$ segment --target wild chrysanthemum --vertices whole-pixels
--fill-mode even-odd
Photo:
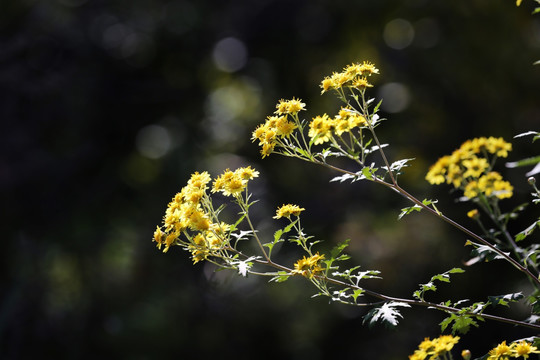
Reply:
[[[441,335],[441,336],[432,340],[425,338],[420,344],[417,349],[413,354],[409,356],[409,359],[412,360],[427,359],[429,355],[429,359],[438,359],[445,354],[451,351],[455,344],[457,344],[460,338],[456,336],[448,335]]]
[[[501,199],[512,197],[513,189],[509,182],[503,180],[501,175],[491,170],[496,157],[506,157],[512,148],[511,144],[504,141],[502,138],[487,137],[481,137],[465,141],[459,148],[453,151],[451,155],[440,158],[435,164],[431,166],[426,176],[426,180],[432,184],[440,184],[444,182],[451,184],[456,188],[462,190],[466,198],[473,199],[482,195],[494,197]]]
[[[332,136],[333,123],[331,119],[330,119],[326,113],[324,115],[313,118],[309,125],[309,129],[308,136],[313,139],[314,137],[314,143],[315,145],[324,143],[330,140]]]
[[[297,205],[290,204],[286,204],[277,209],[276,214],[277,215],[272,218],[277,219],[282,218],[284,217],[289,219],[291,215],[297,216],[298,217],[302,211],[306,210],[305,209],[300,207]]]
[[[523,340],[516,343],[513,343],[511,347],[512,347],[512,351],[514,355],[514,357],[518,357],[521,356],[525,359],[529,358],[530,353],[531,354],[536,354],[540,353],[537,348],[530,343],[526,341]]]
[[[464,160],[462,163],[466,170],[463,174],[464,179],[468,177],[478,178],[489,166],[487,159],[483,158],[479,158],[474,155],[472,158]]]
[[[499,359],[504,360],[508,360],[513,354],[512,355],[512,350],[506,343],[506,341],[504,341],[501,343],[496,347],[489,351],[489,355],[488,360],[495,360]]]
[[[293,273],[298,274],[311,279],[312,278],[323,271],[323,267],[321,266],[321,262],[324,258],[324,255],[319,255],[318,253],[309,257],[305,257],[305,256],[294,264],[294,268]]]

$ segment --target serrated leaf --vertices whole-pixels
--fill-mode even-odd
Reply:
[[[368,320],[370,327],[379,321],[382,323],[393,327],[398,325],[399,321],[398,319],[403,317],[400,313],[395,307],[410,307],[410,305],[406,303],[398,302],[387,302],[381,306],[370,310],[364,317],[364,323]]]
[[[347,239],[340,243],[339,243],[331,250],[330,255],[332,259],[337,259],[338,257],[343,251],[349,245],[350,239]]]
[[[515,293],[497,296],[488,296],[488,299],[489,303],[495,306],[498,305],[509,306],[509,302],[516,302],[522,299],[524,296],[522,292],[517,292],[519,293]]]
[[[485,245],[483,245],[473,244],[477,247],[470,253],[474,256],[479,258],[478,261],[482,260],[487,262],[490,261],[494,260],[505,259],[504,257],[493,250],[489,247]],[[511,253],[507,252],[503,254],[510,255],[510,254]]]
[[[371,167],[364,167],[362,170],[362,174],[366,179],[371,180],[373,179],[373,176],[375,172],[377,169],[369,168]]]
[[[478,323],[470,316],[464,315],[451,314],[450,316],[446,318],[439,324],[441,327],[441,332],[444,332],[447,327],[452,323],[452,334],[458,333],[465,334],[469,331],[471,326],[478,327]],[[484,320],[479,316],[475,317],[479,320]]]
[[[408,159],[404,159],[393,162],[390,166],[390,170],[393,172],[399,172],[403,167],[407,167],[408,166],[407,162],[408,162],[415,159],[414,158],[410,158]],[[381,167],[386,170],[387,170],[387,167],[385,166]]]

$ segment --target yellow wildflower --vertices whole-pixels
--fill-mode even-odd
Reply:
[[[489,137],[486,144],[486,149],[491,153],[501,157],[507,157],[508,153],[508,152],[512,150],[512,144],[510,143],[505,142],[503,138],[499,138]]]
[[[520,5],[522,1],[523,0],[516,0],[516,6],[520,6]]]
[[[334,82],[332,78],[330,77],[325,77],[321,83],[320,88],[321,86],[322,90],[321,93],[323,93],[335,88]]]
[[[193,175],[192,173],[190,180],[188,182],[188,186],[189,186],[195,189],[202,189],[202,190],[206,189],[206,185],[211,181],[211,178],[208,172],[205,171],[201,173],[197,172],[196,171]]]
[[[415,352],[411,355],[409,356],[409,360],[422,360],[426,359],[428,355],[425,351],[421,350],[415,350]]]
[[[363,90],[368,87],[373,87],[373,85],[369,83],[365,77],[358,77],[354,79],[351,86],[359,90]]]
[[[301,275],[310,279],[324,270],[319,263],[324,259],[324,255],[319,255],[319,253],[314,255],[307,258],[305,256],[294,264],[294,268],[293,273]]]
[[[281,137],[286,137],[290,136],[297,127],[295,123],[288,121],[286,116],[283,116],[278,118],[275,124],[276,134]]]
[[[267,143],[263,144],[262,148],[260,152],[261,152],[263,158],[270,155],[273,151],[275,146],[275,143]]]
[[[154,240],[157,244],[155,245],[160,249],[163,242],[164,234],[159,226],[157,226],[153,236],[153,242]]]
[[[300,111],[305,110],[305,108],[306,104],[304,103],[299,99],[297,99],[293,97],[293,99],[289,100],[287,100],[281,99],[276,106],[277,111],[276,109],[275,113],[278,114],[296,114]]]
[[[466,170],[463,174],[464,179],[468,177],[478,178],[489,166],[487,159],[483,158],[479,158],[474,155],[472,158],[464,160],[462,163]]]
[[[445,352],[449,352],[453,347],[456,343],[457,344],[460,338],[458,336],[446,335],[442,335],[437,339],[437,343],[435,347],[437,352],[441,353]]]
[[[199,210],[195,210],[189,215],[188,220],[188,225],[190,229],[197,231],[201,231],[208,230],[210,227],[211,222],[210,221],[207,214]]]
[[[425,338],[420,344],[413,354],[409,356],[409,360],[421,360],[426,359],[429,355],[429,359],[439,359],[443,355],[449,352],[458,342],[460,338],[456,336],[448,335],[441,335],[440,337],[432,340]]]
[[[507,360],[512,354],[511,348],[506,344],[506,341],[504,341],[496,347],[489,351],[489,355],[491,355],[486,359],[491,360],[503,359]]]
[[[247,167],[242,167],[235,170],[235,174],[239,176],[241,179],[246,180],[251,180],[254,178],[259,176],[259,172],[249,166]]]
[[[293,96],[293,99],[289,100],[288,109],[288,113],[291,114],[296,114],[300,111],[305,110],[305,108],[306,104],[301,102],[301,100],[299,99],[295,99]]]
[[[305,209],[300,207],[297,205],[290,204],[286,204],[277,209],[276,214],[277,215],[272,218],[277,219],[284,217],[288,218],[292,215],[296,216],[298,217],[302,211],[306,210]]]
[[[314,117],[309,125],[310,128],[308,134],[311,139],[315,138],[314,144],[317,145],[329,141],[332,136],[332,130],[333,124],[331,120],[326,113],[323,115]]]
[[[374,64],[370,63],[371,62],[364,61],[360,67],[360,71],[363,76],[369,76],[373,74],[379,74],[379,69],[376,68]]]
[[[540,353],[537,348],[530,343],[526,341],[522,340],[521,342],[515,343],[512,344],[512,350],[514,354],[514,357],[518,357],[521,356],[525,359],[529,358],[529,354],[531,354],[536,353],[536,354]]]

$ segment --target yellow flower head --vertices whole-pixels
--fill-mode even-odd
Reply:
[[[376,68],[374,64],[370,63],[371,62],[364,61],[360,67],[360,72],[362,76],[369,76],[373,74],[379,74],[379,69]]]
[[[201,173],[197,172],[196,171],[193,175],[192,173],[190,180],[188,182],[188,186],[189,186],[195,189],[202,189],[202,190],[206,189],[206,185],[211,181],[211,178],[208,172],[205,171]]]
[[[320,264],[320,262],[324,259],[324,255],[320,255],[318,253],[314,255],[307,258],[305,256],[294,264],[294,268],[293,273],[301,275],[310,279],[324,270]]]
[[[523,340],[517,343],[513,343],[511,347],[515,357],[523,356],[524,360],[525,359],[529,358],[529,355],[534,353],[536,354],[540,353],[537,348],[530,343],[526,341]]]
[[[474,156],[469,159],[463,160],[462,163],[466,170],[463,174],[463,178],[471,177],[476,178],[480,177],[480,176],[489,166],[487,159],[483,158],[479,158]]]
[[[157,244],[155,245],[159,248],[157,249],[161,249],[161,246],[164,240],[164,234],[159,226],[158,226],[155,231],[153,237],[153,242],[154,240]]]
[[[287,100],[281,99],[276,106],[276,109],[278,109],[274,112],[277,114],[296,114],[300,111],[305,110],[306,103],[302,103],[300,99],[295,99],[294,96],[292,100]]]
[[[351,86],[359,90],[363,90],[368,87],[373,87],[373,85],[367,81],[368,80],[364,77],[358,77],[354,79]]]
[[[306,210],[305,209],[300,207],[297,205],[290,204],[286,204],[277,209],[276,214],[277,215],[272,218],[277,219],[284,217],[289,219],[291,215],[297,216],[298,217],[302,211]]]
[[[448,335],[441,335],[440,337],[432,340],[425,338],[420,344],[414,354],[409,356],[409,360],[426,359],[430,355],[429,359],[439,359],[441,355],[445,354],[451,350],[455,344],[457,344],[460,338],[456,336]]]
[[[509,359],[509,358],[512,354],[511,348],[506,344],[506,341],[504,341],[496,347],[489,351],[489,355],[488,360],[505,359]]]
[[[309,130],[308,135],[311,139],[315,138],[314,144],[317,145],[329,141],[332,136],[333,121],[329,118],[327,114],[322,115],[314,117],[309,125]]]

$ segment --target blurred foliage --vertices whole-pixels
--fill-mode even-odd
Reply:
[[[75,0],[25,0],[4,2],[0,15],[0,191],[5,235],[0,277],[0,358],[11,359],[38,357],[158,359],[227,357],[248,358],[363,358],[400,359],[412,352],[420,339],[437,334],[439,317],[426,310],[424,318],[405,320],[395,332],[361,327],[362,309],[352,309],[309,298],[311,290],[301,280],[269,285],[258,279],[239,279],[237,275],[192,263],[182,254],[173,251],[164,256],[155,249],[150,237],[167,203],[193,171],[208,169],[214,175],[226,168],[250,164],[262,172],[256,190],[259,228],[274,230],[270,217],[283,202],[295,202],[306,208],[304,226],[318,236],[337,242],[350,237],[353,260],[368,269],[374,264],[383,271],[385,293],[413,292],[418,278],[446,270],[467,257],[463,236],[422,214],[395,221],[403,202],[393,194],[364,184],[344,185],[327,182],[334,175],[316,167],[277,157],[260,161],[257,146],[249,141],[251,131],[272,109],[279,98],[301,97],[307,104],[307,118],[334,105],[330,97],[320,97],[319,81],[332,70],[363,58],[377,63],[383,74],[376,83],[388,119],[378,134],[397,158],[417,158],[402,178],[403,185],[426,197],[439,198],[439,208],[464,223],[466,208],[454,204],[443,190],[429,188],[423,177],[429,165],[469,137],[502,136],[509,140],[518,133],[537,129],[540,110],[538,99],[539,68],[532,65],[540,51],[540,20],[530,15],[534,3],[525,1],[518,9],[513,1],[438,2],[423,0],[302,1],[264,0],[255,2]],[[465,280],[457,279],[451,289],[457,294],[483,294],[482,289],[506,289],[513,281],[498,264],[486,264],[469,271]],[[475,342],[461,345],[480,352],[521,331],[490,324],[470,333]],[[537,154],[529,142],[516,139],[511,161]],[[528,189],[522,170],[508,175],[518,192],[527,197]]]

